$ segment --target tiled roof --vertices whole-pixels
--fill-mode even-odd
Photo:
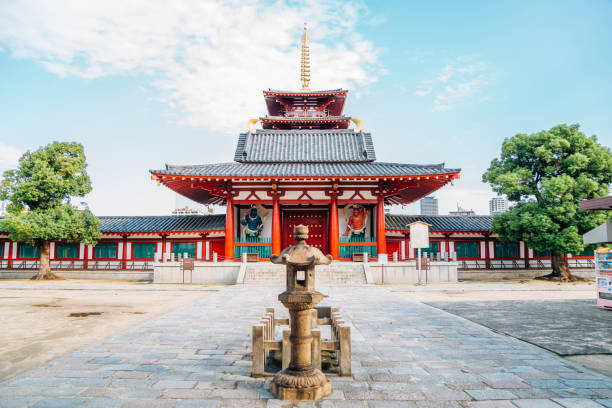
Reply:
[[[223,231],[225,227],[225,214],[217,214],[215,215],[154,216],[100,216],[101,226],[101,233],[168,232],[211,231]],[[492,216],[432,216],[385,214],[386,230],[408,230],[410,222],[421,221],[430,224],[430,231],[469,231],[476,232],[491,231]]]
[[[387,230],[409,230],[409,224],[417,221],[421,221],[430,225],[430,231],[468,231],[472,232],[481,231],[491,231],[492,227],[492,222],[493,216],[457,216],[445,215],[431,216],[407,215],[387,214],[385,220],[385,225]]]
[[[352,163],[237,163],[226,163],[184,166],[166,165],[166,169],[160,170],[150,170],[153,174],[214,177],[339,177],[364,177],[368,176],[381,177],[397,177],[417,175],[437,175],[459,173],[460,169],[450,169],[444,168],[444,164],[426,165],[404,164],[380,162]]]
[[[346,120],[350,120],[351,118],[345,115],[337,116],[314,117],[310,116],[290,117],[291,116],[272,116],[266,115],[260,119],[266,120],[277,121],[314,121],[319,120],[317,121],[326,120],[331,121]]]
[[[106,233],[147,232],[168,232],[209,231],[224,230],[225,226],[225,214],[220,214],[216,215],[195,215],[173,216],[102,216],[98,217],[101,222],[101,232]]]
[[[344,89],[340,88],[338,89],[331,90],[301,91],[294,91],[282,90],[270,89],[267,91],[263,91],[266,92],[278,93],[287,94],[309,94],[330,93],[336,93],[345,92],[349,91]]]
[[[238,162],[249,163],[309,163],[332,162],[369,162],[376,160],[371,134],[362,132],[356,133],[352,130],[312,130],[298,131],[294,130],[288,131],[277,130],[267,131],[259,130],[255,133],[240,134],[234,159]]]

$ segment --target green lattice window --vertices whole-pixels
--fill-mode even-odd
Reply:
[[[98,243],[94,248],[94,259],[117,259],[117,243]]]
[[[56,243],[56,259],[77,259],[79,256],[79,244],[75,243]]]
[[[133,253],[133,259],[153,259],[155,255],[155,251],[156,245],[155,243],[132,243]]]
[[[179,243],[173,243],[172,247],[172,251],[177,258],[180,254],[182,256],[186,253],[189,258],[195,258],[196,250],[196,242],[181,242]]]
[[[4,256],[4,248],[5,244],[4,242],[0,242],[0,258],[3,258]]]
[[[436,257],[439,251],[439,243],[437,242],[429,242],[429,247],[427,248],[423,248],[421,249],[421,253],[422,257],[429,257],[431,253],[432,254]],[[419,250],[415,249],[415,257],[418,255],[418,251]]]
[[[510,242],[495,242],[495,258],[518,258],[518,244]]]
[[[550,257],[551,255],[551,251],[549,250],[545,250],[541,251],[535,250],[534,252],[534,256],[537,257]]]
[[[575,256],[586,256],[593,257],[594,255],[594,251],[592,250],[586,250],[579,253],[580,254],[575,254]]]
[[[479,254],[479,242],[455,242],[455,250],[457,258],[478,258]]]
[[[38,245],[34,244],[22,244],[20,243],[18,248],[18,252],[19,258],[40,258],[40,254]]]

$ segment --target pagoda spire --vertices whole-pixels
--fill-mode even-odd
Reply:
[[[310,42],[308,33],[307,32],[307,26],[304,22],[304,32],[301,37],[301,75],[302,91],[309,91],[310,73],[310,63],[309,46]]]

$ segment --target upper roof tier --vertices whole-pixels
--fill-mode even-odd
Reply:
[[[348,92],[348,90],[340,89],[335,90],[313,91],[283,91],[275,90],[263,91],[269,116],[277,117],[282,116],[302,116],[310,114],[312,115],[341,116]]]
[[[371,135],[367,133],[350,130],[333,130],[273,131],[259,130],[255,133],[243,133],[239,137],[234,159],[238,162],[249,163],[289,163],[293,162],[308,163],[335,162],[373,162],[376,158]]]

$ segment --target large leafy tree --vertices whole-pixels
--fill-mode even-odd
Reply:
[[[567,125],[563,124],[535,134],[519,134],[504,140],[500,157],[493,159],[488,169],[483,176],[483,182],[489,182],[495,192],[506,195],[510,201],[516,203],[508,212],[495,216],[493,220],[493,230],[505,241],[523,241],[531,248],[542,251],[550,251],[552,259],[552,272],[547,278],[573,280],[564,254],[578,254],[585,249],[582,239],[582,234],[609,220],[611,215],[603,211],[581,211],[578,203],[583,200],[608,196],[612,175],[612,155],[609,148],[599,145],[595,136],[588,137],[579,131],[579,125]]]
[[[80,197],[91,191],[91,182],[86,170],[86,161],[82,145],[77,143],[61,142],[54,142],[33,152],[27,152],[20,158],[17,169],[5,171],[0,188],[0,199],[9,201],[7,208],[9,216],[0,221],[0,227],[9,233],[9,238],[13,241],[38,245],[40,250],[40,269],[35,279],[56,279],[50,268],[50,241],[80,242],[93,246],[100,237],[100,221],[87,210],[79,211],[70,204],[71,197]]]

